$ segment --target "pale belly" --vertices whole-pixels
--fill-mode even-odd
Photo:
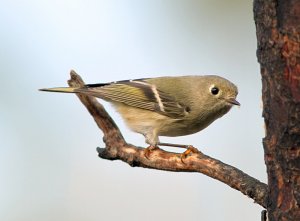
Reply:
[[[146,143],[153,145],[159,142],[159,136],[170,136],[168,137],[183,136],[193,134],[198,132],[205,128],[209,125],[215,120],[226,113],[224,112],[220,114],[215,114],[211,116],[206,116],[191,118],[191,115],[187,118],[177,119],[171,118],[161,114],[154,112],[138,108],[131,107],[129,108],[123,105],[115,104],[116,109],[121,115],[128,127],[135,132],[139,133],[144,135],[146,139]]]

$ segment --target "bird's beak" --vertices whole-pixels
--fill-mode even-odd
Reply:
[[[227,102],[233,105],[241,106],[240,105],[240,103],[234,98],[230,98],[226,99]]]

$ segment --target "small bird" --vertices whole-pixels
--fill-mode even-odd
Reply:
[[[167,136],[171,137],[189,135],[201,131],[217,119],[221,117],[229,111],[233,105],[241,105],[236,99],[238,92],[237,87],[227,79],[214,75],[206,75],[202,76],[189,76],[167,77],[147,78],[141,79],[120,81],[108,83],[88,84],[82,87],[77,88],[69,87],[63,87],[39,89],[43,91],[73,93],[77,93],[96,97],[108,101],[115,107],[131,130],[144,135],[146,143],[150,145],[145,152],[145,156],[148,158],[149,153],[160,146],[170,146],[184,148],[188,149],[182,155],[181,160],[187,156],[191,152],[197,152],[197,149],[190,145],[186,145],[163,143],[159,142],[159,136]]]

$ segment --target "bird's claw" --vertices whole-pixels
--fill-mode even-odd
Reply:
[[[196,148],[191,145],[189,145],[188,147],[187,145],[187,150],[182,153],[180,157],[182,163],[185,164],[184,159],[191,153],[199,153],[200,151]]]
[[[144,156],[149,160],[149,156],[152,151],[156,149],[158,149],[158,147],[156,146],[150,146],[146,148],[145,148],[144,152]]]

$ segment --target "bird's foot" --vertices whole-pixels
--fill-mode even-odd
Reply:
[[[180,157],[182,163],[185,164],[184,159],[186,159],[187,156],[191,153],[199,153],[200,151],[198,149],[191,145],[190,145],[186,146],[186,148],[187,150],[182,153]]]
[[[150,145],[149,147],[145,148],[144,153],[145,157],[149,160],[149,157],[152,151],[156,149],[159,149],[158,146],[156,146]]]

